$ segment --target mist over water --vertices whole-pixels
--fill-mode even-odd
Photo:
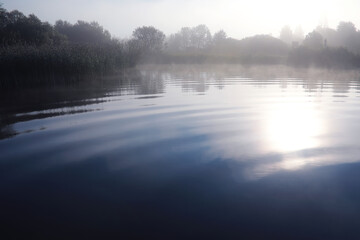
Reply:
[[[142,237],[169,238],[220,237],[267,239],[272,238],[303,239],[309,236],[315,239],[353,239],[358,237],[359,196],[356,191],[360,186],[358,175],[360,146],[358,141],[360,110],[360,73],[356,71],[293,68],[281,66],[195,65],[145,65],[94,83],[49,89],[35,88],[6,92],[0,96],[1,125],[0,138],[0,192],[3,209],[1,220],[8,234],[54,238],[88,236],[106,237],[115,236],[134,238]]]

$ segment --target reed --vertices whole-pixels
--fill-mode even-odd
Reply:
[[[0,83],[0,87],[5,88],[9,87],[26,86],[48,85],[64,83],[73,83],[92,76],[101,76],[122,68],[129,67],[135,63],[128,60],[132,58],[133,53],[127,49],[124,43],[115,42],[117,43],[98,45],[72,44],[65,44],[57,46],[51,45],[38,46],[20,45],[0,48],[0,70],[1,74]]]

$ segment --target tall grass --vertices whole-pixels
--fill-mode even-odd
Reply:
[[[5,88],[23,86],[31,86],[68,83],[73,83],[85,78],[104,75],[117,69],[128,67],[136,62],[128,60],[134,58],[134,53],[127,48],[126,44],[114,43],[115,44],[87,45],[65,44],[57,46],[52,45],[36,46],[23,45],[21,46],[11,46],[0,48],[0,87]]]

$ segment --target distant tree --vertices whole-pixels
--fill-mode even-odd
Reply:
[[[181,45],[180,44],[181,49],[185,49],[191,47],[191,41],[192,29],[188,27],[182,27],[179,34],[180,39]]]
[[[227,38],[227,35],[225,31],[223,30],[219,30],[221,31],[216,32],[213,37],[213,43],[216,45],[223,43]]]
[[[89,23],[84,21],[79,20],[76,24],[72,25],[66,21],[58,20],[55,24],[54,28],[58,33],[63,34],[67,38],[69,42],[74,43],[79,43],[96,44],[107,43],[111,42],[111,34],[96,22]]]
[[[26,16],[21,12],[17,10],[14,10],[12,11],[7,14],[8,18],[8,24],[14,24],[18,22],[26,19]]]
[[[293,39],[293,33],[290,27],[288,26],[284,26],[281,31],[280,34],[280,40],[281,40],[287,44],[290,45],[292,43]]]
[[[2,28],[6,26],[6,17],[7,19],[6,14],[6,10],[2,7],[3,5],[4,4],[0,3],[0,28]]]
[[[315,31],[321,34],[325,42],[326,39],[327,45],[327,46],[332,47],[338,47],[343,45],[340,42],[338,34],[336,30],[326,27],[324,27],[318,26]]]
[[[199,25],[191,28],[189,27],[183,27],[180,31],[176,33],[171,35],[167,40],[168,50],[172,51],[176,51],[191,50],[198,49],[196,50],[204,49],[211,46],[212,41],[212,37],[210,31],[206,25]],[[221,32],[218,36],[219,38],[224,37],[224,33],[226,38],[226,32]],[[223,34],[223,36],[220,35]]]
[[[139,43],[138,41],[134,39],[130,39],[130,40],[122,42],[124,55],[124,62],[128,64],[128,65],[132,67],[136,65],[136,64],[139,60],[141,56],[141,52],[142,50],[140,48]]]
[[[30,44],[41,45],[49,42],[49,38],[51,38],[52,32],[52,28],[50,24],[46,23],[42,23],[39,18],[38,18],[34,15],[32,14],[27,17],[27,19],[22,22],[16,25],[21,33],[21,37],[25,42]]]
[[[165,34],[159,30],[151,26],[142,26],[144,27],[139,27],[133,31],[133,38],[137,41],[141,49],[146,53],[154,52],[162,50],[165,38]]]
[[[211,38],[211,34],[207,26],[202,24],[195,27],[191,30],[191,45],[196,48],[199,49],[203,49],[209,46],[211,42],[212,36]]]
[[[3,45],[26,44],[33,45],[40,45],[52,43],[56,39],[56,34],[53,28],[49,23],[40,21],[35,15],[31,14],[27,17],[22,13],[16,10],[8,12],[4,9],[0,9],[0,43]]]
[[[303,41],[304,46],[305,46],[310,49],[314,50],[318,50],[323,48],[324,46],[324,40],[322,36],[319,32],[315,31],[311,32],[305,37],[304,43]]]
[[[173,51],[178,51],[185,50],[190,47],[191,47],[191,28],[187,27],[183,27],[178,33],[172,34],[171,34],[167,40],[167,42],[168,50]]]
[[[65,35],[69,35],[71,31],[72,26],[73,25],[69,23],[69,22],[61,20],[57,20],[55,23],[54,28],[56,31]]]
[[[181,42],[180,38],[179,38],[178,34],[172,34],[165,40],[166,42],[167,50],[174,51],[180,50]]]
[[[355,52],[360,53],[360,34],[357,30],[355,26],[352,22],[340,22],[337,28],[337,32],[338,38],[340,45],[344,47],[353,52]]]
[[[244,56],[285,56],[288,52],[288,46],[282,41],[277,38],[267,35],[256,35],[254,36],[245,38],[239,41],[239,45],[241,49],[241,54]]]
[[[345,34],[343,35],[349,36],[354,35],[352,34],[356,33],[356,29],[355,25],[351,22],[340,22],[337,28],[337,31],[341,34]]]

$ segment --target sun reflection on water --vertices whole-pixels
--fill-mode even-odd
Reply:
[[[324,129],[324,124],[318,113],[311,102],[306,102],[302,103],[285,103],[274,105],[266,118],[266,141],[271,151],[286,153],[306,149],[318,147],[320,145],[320,141],[319,137],[322,133]]]
[[[322,165],[327,160],[320,156],[304,156],[302,152],[322,148],[321,135],[325,134],[326,129],[325,119],[321,117],[321,111],[317,110],[314,102],[306,101],[302,101],[292,102],[289,98],[289,101],[272,105],[267,113],[265,118],[264,131],[266,148],[269,153],[280,154],[282,158],[278,161],[265,163],[264,162],[257,164],[248,172],[249,178],[254,179],[260,178],[279,171],[295,171],[303,168],[309,165]]]

